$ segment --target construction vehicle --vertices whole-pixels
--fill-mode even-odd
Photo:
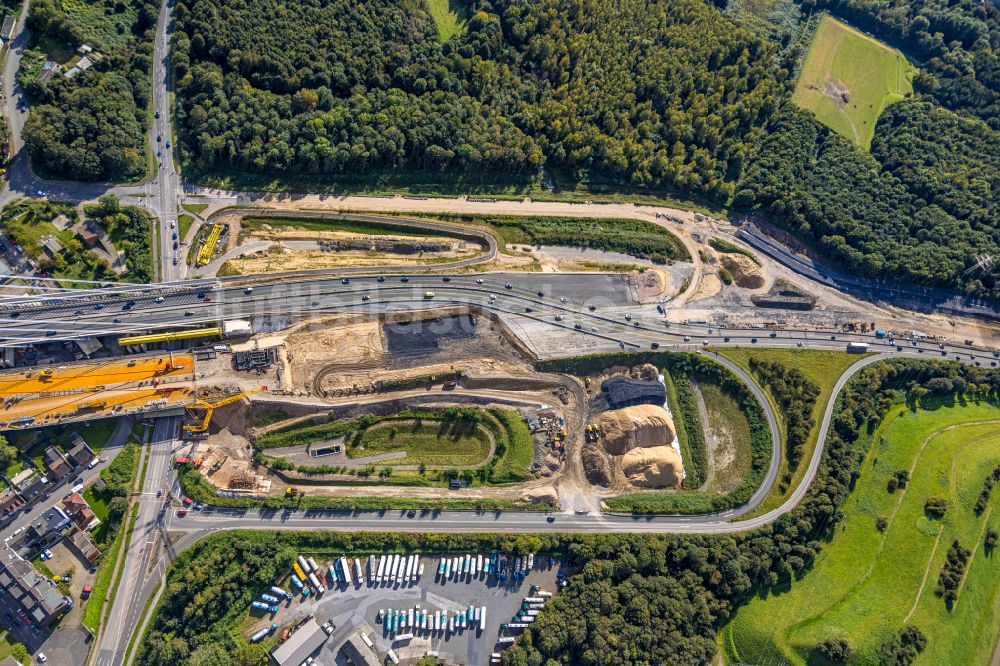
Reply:
[[[53,369],[44,369],[40,371],[38,376],[40,380],[50,380],[53,376]]]
[[[184,426],[183,430],[185,438],[194,438],[207,436],[207,432],[214,410],[239,401],[243,398],[262,391],[267,391],[267,386],[236,393],[220,400],[211,403],[200,399],[193,405],[187,408],[188,414],[192,419],[191,423]]]
[[[213,224],[207,238],[197,254],[196,263],[197,266],[202,266],[208,263],[211,259],[215,247],[224,227],[219,224]]]

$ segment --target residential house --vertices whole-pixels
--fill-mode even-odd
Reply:
[[[85,499],[78,493],[73,493],[63,500],[62,504],[65,511],[77,528],[83,531],[87,531],[97,526],[100,522]]]
[[[48,446],[45,451],[45,457],[46,465],[54,480],[64,479],[73,470],[61,452],[53,446]]]
[[[23,618],[30,619],[32,624],[47,626],[73,606],[71,600],[59,593],[54,582],[42,575],[26,560],[9,547],[4,547],[0,553],[0,588],[3,592],[3,601]]]
[[[73,523],[64,510],[56,506],[44,512],[25,529],[24,538],[20,541],[23,549],[28,552],[37,551],[49,547],[61,539],[65,530]]]
[[[42,238],[41,246],[44,252],[51,258],[55,258],[58,254],[62,252],[63,248],[60,242],[52,235],[49,235]]]
[[[14,31],[16,26],[16,18],[12,15],[5,15],[0,29],[0,40],[8,42],[12,40]]]
[[[86,247],[95,247],[101,242],[98,234],[90,225],[85,222],[79,222],[71,228],[72,230]]]
[[[75,469],[86,466],[95,458],[95,454],[89,446],[78,433],[74,432],[71,436],[72,447],[66,452],[65,456],[70,465]]]
[[[19,510],[25,503],[13,488],[5,488],[0,494],[0,511],[4,517]]]
[[[91,563],[95,562],[100,556],[101,552],[85,532],[76,531],[72,534],[66,544],[73,548],[87,561]]]

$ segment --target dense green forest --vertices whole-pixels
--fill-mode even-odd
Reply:
[[[662,2],[595,0],[574,4],[550,0],[468,0],[464,28],[442,42],[425,4],[417,0],[312,0],[291,6],[276,0],[179,0],[175,41],[182,157],[193,173],[301,174],[324,177],[393,171],[507,174],[530,179],[540,166],[574,180],[609,181],[694,195],[744,211],[760,211],[851,271],[945,287],[981,296],[1000,296],[994,276],[967,271],[980,255],[1000,253],[997,172],[1000,10],[986,2],[931,0],[876,5],[858,0],[800,0],[799,40],[787,25],[772,34],[700,0]],[[829,132],[790,103],[791,76],[808,40],[809,15],[823,8],[901,48],[921,67],[914,98],[890,107],[879,121],[870,155]]]
[[[46,176],[91,181],[132,181],[144,175],[148,166],[145,145],[154,32],[159,4],[151,0],[91,0],[81,3],[62,3],[58,0],[37,0],[31,4],[28,26],[33,32],[33,41],[44,45],[64,44],[73,49],[83,44],[89,45],[103,57],[94,66],[68,79],[60,71],[44,82],[33,76],[23,83],[27,97],[34,104],[24,129],[24,142],[32,157],[33,167]],[[72,65],[74,57],[61,64]]]
[[[181,106],[178,115],[186,158],[199,169],[337,174],[359,169],[478,170],[532,173],[544,162],[582,176],[592,169],[638,185],[661,185],[726,199],[746,152],[745,137],[765,120],[782,92],[770,68],[769,47],[698,0],[651,4],[641,0],[571,6],[557,1],[499,0],[479,3],[464,31],[442,45],[427,11],[419,0],[301,2],[292,8],[276,0],[232,0],[223,7],[211,0],[187,0],[178,3],[175,48]]]
[[[839,518],[839,510],[856,477],[864,446],[857,444],[862,431],[870,432],[892,404],[920,397],[935,378],[947,378],[954,390],[966,399],[995,398],[1000,388],[1000,372],[956,364],[894,360],[866,367],[851,380],[842,396],[816,478],[801,505],[768,527],[744,534],[720,536],[564,535],[424,535],[326,532],[236,533],[215,535],[181,554],[169,573],[166,589],[139,654],[139,663],[148,666],[173,666],[211,663],[254,666],[267,664],[267,644],[249,645],[239,627],[254,595],[288,570],[296,554],[396,552],[409,548],[433,553],[484,550],[561,552],[579,571],[516,645],[503,653],[503,666],[554,665],[609,666],[657,663],[681,666],[710,663],[716,649],[715,631],[748,596],[791,585],[806,572]],[[900,632],[919,632],[919,628],[900,627]],[[885,649],[895,650],[891,637]]]

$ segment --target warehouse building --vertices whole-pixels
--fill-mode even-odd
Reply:
[[[279,666],[299,666],[309,657],[314,655],[327,639],[327,635],[315,619],[310,619],[284,642],[272,651],[271,656],[275,664]]]

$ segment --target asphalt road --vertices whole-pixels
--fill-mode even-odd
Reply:
[[[138,513],[127,549],[119,584],[110,613],[104,623],[99,638],[96,661],[97,666],[116,666],[125,663],[124,655],[130,638],[148,597],[147,583],[150,579],[157,580],[165,573],[165,561],[157,556],[164,535],[162,519],[165,515],[171,481],[172,454],[179,432],[180,421],[178,417],[156,418],[150,445],[147,449],[148,463],[145,480],[137,501]],[[163,491],[163,497],[157,497],[157,491]]]

